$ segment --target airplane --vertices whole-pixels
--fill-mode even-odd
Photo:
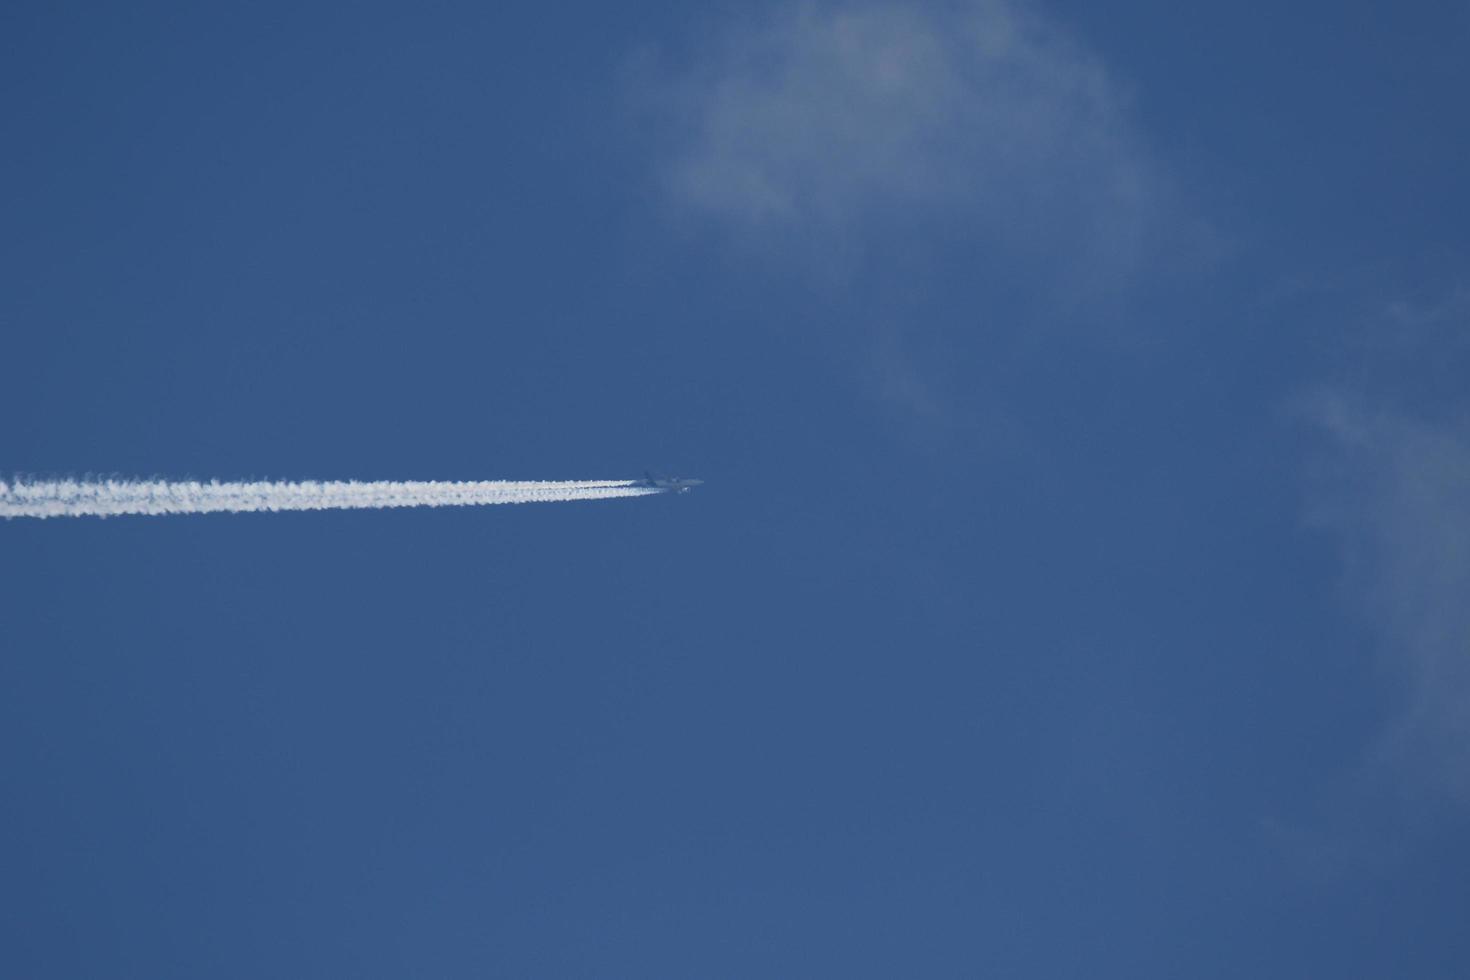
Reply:
[[[701,485],[704,481],[697,479],[667,478],[657,478],[646,471],[644,480],[636,481],[635,486],[667,492],[686,493],[695,486]]]

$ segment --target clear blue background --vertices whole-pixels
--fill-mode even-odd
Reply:
[[[836,286],[670,218],[657,181],[670,123],[638,108],[628,65],[650,44],[677,61],[748,14],[744,4],[131,5],[10,3],[0,15],[0,465],[6,473],[354,479],[619,479],[653,466],[708,481],[688,496],[537,507],[30,522],[0,524],[0,974],[17,977],[792,976],[1470,976],[1470,833],[1451,804],[1426,831],[1371,794],[1342,789],[1394,710],[1329,540],[1303,520],[1301,457],[1310,441],[1285,408],[1303,387],[1341,370],[1337,330],[1366,308],[1447,288],[1468,249],[1467,13],[1457,3],[1180,6],[1139,0],[1048,7],[1129,89],[1139,130],[1227,245],[1210,264],[1095,316],[1145,322],[1140,341],[1110,345],[1050,329],[1028,344],[962,328],[984,317],[1039,318],[1034,302],[974,282],[962,238],[870,242],[861,274]],[[932,324],[959,401],[1019,436],[904,417],[865,386],[863,336],[840,330],[873,309]],[[1371,860],[1311,858],[1360,844]]]

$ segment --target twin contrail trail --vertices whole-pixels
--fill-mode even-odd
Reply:
[[[574,501],[644,496],[665,491],[636,481],[484,481],[464,482],[420,481],[246,482],[135,480],[0,481],[0,517],[34,517],[152,515],[456,506]]]

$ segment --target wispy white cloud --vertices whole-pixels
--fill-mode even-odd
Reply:
[[[1312,518],[1335,535],[1341,547],[1349,593],[1377,634],[1396,688],[1393,721],[1376,745],[1371,760],[1379,775],[1407,776],[1415,785],[1439,787],[1465,802],[1470,802],[1470,421],[1429,421],[1394,410],[1371,408],[1341,393],[1319,395],[1310,402],[1310,415],[1329,443],[1313,480]]]
[[[964,236],[988,242],[1011,255],[1041,256],[1108,277],[1125,272],[1138,260],[1168,196],[1131,120],[1126,99],[1097,59],[1041,16],[1005,0],[928,4],[856,1],[786,7],[759,24],[734,30],[718,53],[662,86],[666,104],[675,107],[677,130],[664,172],[667,193],[679,206],[770,242],[817,237],[822,248],[845,242],[864,222],[959,221]]]
[[[1096,55],[1033,7],[1009,0],[815,0],[795,5],[764,6],[673,67],[650,68],[638,74],[641,102],[656,106],[657,180],[662,199],[679,222],[735,244],[738,255],[825,286],[842,312],[827,321],[844,354],[859,350],[857,374],[874,396],[926,431],[1006,429],[973,394],[987,387],[980,375],[1027,348],[1027,336],[1072,339],[1136,336],[1140,317],[1118,315],[1197,254],[1183,243],[1207,244],[1145,143],[1126,94]]]

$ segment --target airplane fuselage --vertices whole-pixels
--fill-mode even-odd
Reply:
[[[665,492],[686,493],[694,487],[702,485],[703,481],[698,479],[670,478],[657,478],[647,473],[645,479],[639,482],[640,486]]]

